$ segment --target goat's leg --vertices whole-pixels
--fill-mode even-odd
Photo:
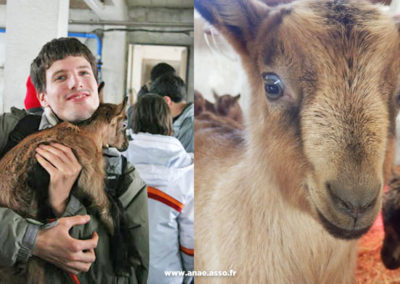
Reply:
[[[78,187],[79,195],[90,200],[89,208],[95,210],[99,215],[101,220],[106,227],[110,234],[113,234],[114,228],[113,224],[113,220],[110,214],[110,204],[107,196],[104,190],[104,174],[103,163],[102,162],[98,163],[94,163],[89,165],[82,165],[83,167],[78,183]]]
[[[26,281],[27,284],[40,284],[45,283],[45,262],[42,260],[38,258],[31,258],[27,265],[27,276],[28,274]]]

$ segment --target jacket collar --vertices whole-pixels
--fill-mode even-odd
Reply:
[[[43,112],[41,121],[39,126],[39,130],[40,130],[52,127],[58,124],[60,121],[56,115],[53,112],[50,107],[45,107]]]

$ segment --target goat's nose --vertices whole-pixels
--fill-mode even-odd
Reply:
[[[327,189],[335,207],[337,209],[356,219],[374,207],[377,201],[380,188],[380,186],[374,186],[356,185],[352,187],[348,187],[336,181],[331,181],[326,184]]]

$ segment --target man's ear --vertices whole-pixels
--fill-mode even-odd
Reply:
[[[37,96],[38,99],[40,103],[43,108],[46,107],[50,106],[49,105],[48,101],[47,100],[47,94],[43,93],[39,93]]]
[[[168,105],[169,106],[171,106],[172,102],[171,98],[168,96],[163,96],[164,99]]]

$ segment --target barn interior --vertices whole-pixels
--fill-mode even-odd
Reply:
[[[15,0],[11,1],[0,0],[0,112],[8,112],[11,106],[22,107],[26,91],[25,83],[29,74],[30,65],[33,59],[38,53],[42,45],[53,38],[69,36],[77,38],[89,47],[92,52],[97,57],[99,69],[99,81],[105,81],[104,97],[106,102],[119,102],[124,95],[130,96],[130,103],[134,102],[136,94],[142,85],[149,80],[151,67],[160,62],[167,62],[177,70],[177,74],[186,82],[188,93],[188,102],[193,100],[194,53],[193,46],[193,0],[174,0],[170,1],[156,0],[42,0],[35,1]]]

